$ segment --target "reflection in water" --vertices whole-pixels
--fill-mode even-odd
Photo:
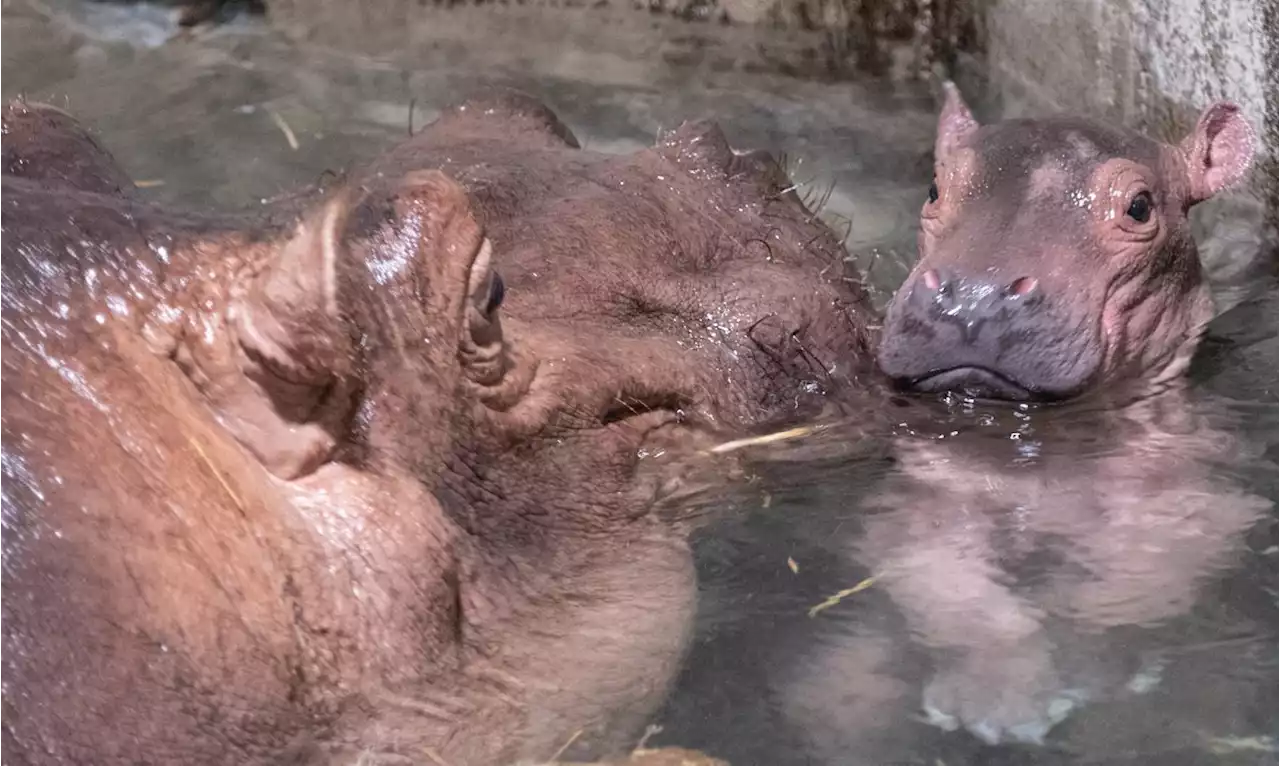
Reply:
[[[809,441],[794,444],[751,485],[754,513],[723,517],[701,532],[698,551],[702,590],[699,637],[653,743],[698,747],[740,766],[756,764],[1274,763],[1275,702],[1275,286],[1264,305],[1225,317],[1225,338],[1207,345],[1194,394],[1101,411],[1078,407],[1026,410],[912,400],[886,409],[880,404]],[[366,158],[405,134],[415,98],[419,126],[435,108],[484,84],[516,85],[545,96],[593,148],[633,149],[683,119],[714,113],[737,144],[785,150],[798,182],[838,183],[828,211],[855,253],[911,250],[936,117],[928,94],[871,83],[818,84],[704,66],[687,70],[620,53],[614,67],[566,77],[558,59],[522,48],[514,65],[497,45],[471,47],[463,64],[449,45],[397,52],[395,58],[346,57],[289,43],[255,25],[233,23],[201,38],[152,49],[156,21],[145,6],[94,17],[78,31],[49,22],[36,5],[5,4],[10,89],[65,105],[94,128],[154,201],[237,209]],[[979,738],[1034,739],[1045,734],[1046,745],[986,747]],[[888,288],[905,274],[905,264],[877,262]],[[21,482],[21,467],[5,460],[6,492]],[[869,581],[811,618],[811,608]],[[270,113],[287,120],[293,139],[286,141]]]
[[[755,484],[760,509],[744,517],[721,517],[701,535],[698,552],[703,591],[700,634],[683,679],[664,716],[663,740],[699,747],[742,764],[1233,763],[1274,762],[1276,461],[1275,334],[1257,338],[1258,319],[1274,321],[1274,292],[1245,321],[1227,316],[1221,324],[1233,336],[1207,341],[1189,391],[1174,390],[1138,402],[1036,408],[951,398],[895,401],[823,432],[820,441],[775,450]],[[847,440],[865,442],[879,433],[880,457],[849,459]],[[870,582],[812,617],[806,614],[832,594]],[[1254,371],[1252,386],[1237,375],[1241,367]]]

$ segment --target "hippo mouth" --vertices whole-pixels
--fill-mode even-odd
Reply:
[[[960,366],[941,371],[931,373],[910,380],[905,384],[908,389],[920,392],[954,392],[978,399],[989,399],[1021,402],[1041,398],[1031,390],[999,372],[981,366]]]

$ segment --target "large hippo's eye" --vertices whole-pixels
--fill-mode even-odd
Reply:
[[[1131,201],[1126,211],[1126,215],[1139,223],[1145,223],[1149,221],[1152,212],[1153,202],[1149,192],[1143,191],[1136,195]]]
[[[485,307],[485,315],[492,315],[501,305],[505,296],[505,286],[501,277],[497,272],[493,272],[491,277],[488,296]]]
[[[930,203],[936,203],[939,198],[939,192],[935,178],[931,183],[928,192],[928,199]]]

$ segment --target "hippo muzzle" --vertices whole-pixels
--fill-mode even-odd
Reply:
[[[888,312],[886,334],[879,353],[879,364],[899,389],[925,393],[953,391],[976,398],[1018,401],[1052,401],[1067,398],[1085,386],[1100,357],[1082,337],[1063,329],[1078,326],[1057,313],[1037,278],[1024,275],[1009,280],[993,273],[977,277],[942,269],[927,269],[904,285]]]

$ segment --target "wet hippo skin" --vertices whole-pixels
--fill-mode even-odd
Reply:
[[[878,359],[883,370],[905,388],[922,391],[968,390],[977,395],[1016,400],[1061,400],[1102,389],[1117,381],[1138,380],[1154,385],[1182,374],[1213,309],[1187,219],[1189,208],[1238,182],[1252,166],[1256,134],[1234,104],[1218,103],[1206,108],[1192,132],[1176,147],[1093,120],[1071,116],[1014,120],[979,126],[954,87],[949,87],[935,146],[935,178],[921,213],[918,262],[888,310]]]
[[[305,192],[248,220],[161,210],[137,200],[121,170],[70,116],[41,104],[11,103],[4,111],[3,285],[4,757],[10,763],[413,763],[490,764],[549,757],[572,740],[566,758],[625,753],[667,691],[689,639],[696,590],[685,531],[658,512],[673,480],[653,455],[683,454],[741,428],[810,415],[830,388],[850,384],[864,352],[865,301],[854,280],[841,277],[841,245],[800,203],[769,156],[734,154],[714,125],[689,125],[630,157],[588,153],[542,104],[505,92],[468,101],[374,163],[319,192]]]
[[[1116,626],[1159,624],[1189,610],[1205,582],[1241,549],[1243,532],[1267,512],[1270,502],[1210,476],[1210,463],[1244,464],[1246,449],[1185,397],[1185,373],[1215,312],[1187,219],[1189,209],[1243,179],[1253,161],[1255,133],[1236,107],[1228,102],[1210,105],[1184,140],[1173,146],[1095,120],[1062,116],[978,125],[954,87],[947,90],[935,148],[935,180],[921,211],[920,260],[892,302],[879,352],[880,367],[903,388],[920,392],[951,391],[1018,401],[1092,400],[1097,411],[1040,424],[1030,445],[1011,445],[1005,454],[961,446],[903,445],[904,480],[885,487],[874,505],[894,509],[871,525],[865,548],[889,553],[878,557],[880,567],[905,573],[887,581],[922,642],[947,658],[924,690],[923,707],[930,720],[946,729],[964,727],[986,742],[1042,742],[1050,729],[1099,691],[1065,673],[1051,625],[1057,619],[1088,635]],[[1013,587],[1003,567],[1054,537],[1071,542],[1065,559],[1041,585]],[[1088,444],[1084,455],[1058,445]],[[927,520],[911,509],[934,508]]]
[[[819,641],[783,692],[793,721],[809,730],[820,759],[873,743],[894,713],[917,714],[947,731],[964,730],[986,744],[1039,744],[1080,705],[1124,695],[1127,676],[1106,664],[1129,653],[1122,631],[1158,627],[1187,614],[1208,586],[1248,554],[1244,533],[1274,511],[1274,504],[1231,476],[1260,460],[1235,423],[1185,375],[1215,312],[1187,221],[1188,210],[1243,178],[1254,159],[1255,133],[1233,104],[1211,104],[1182,142],[1171,146],[1095,120],[1066,116],[977,124],[955,88],[947,88],[937,131],[934,181],[922,206],[918,262],[888,308],[877,359],[886,376],[923,406],[947,400],[933,423],[902,404],[894,473],[860,500],[864,525],[857,535],[828,543],[850,561],[870,568],[905,622],[912,643],[931,666],[921,691],[886,682],[884,668],[901,659],[895,636],[864,625]]]

